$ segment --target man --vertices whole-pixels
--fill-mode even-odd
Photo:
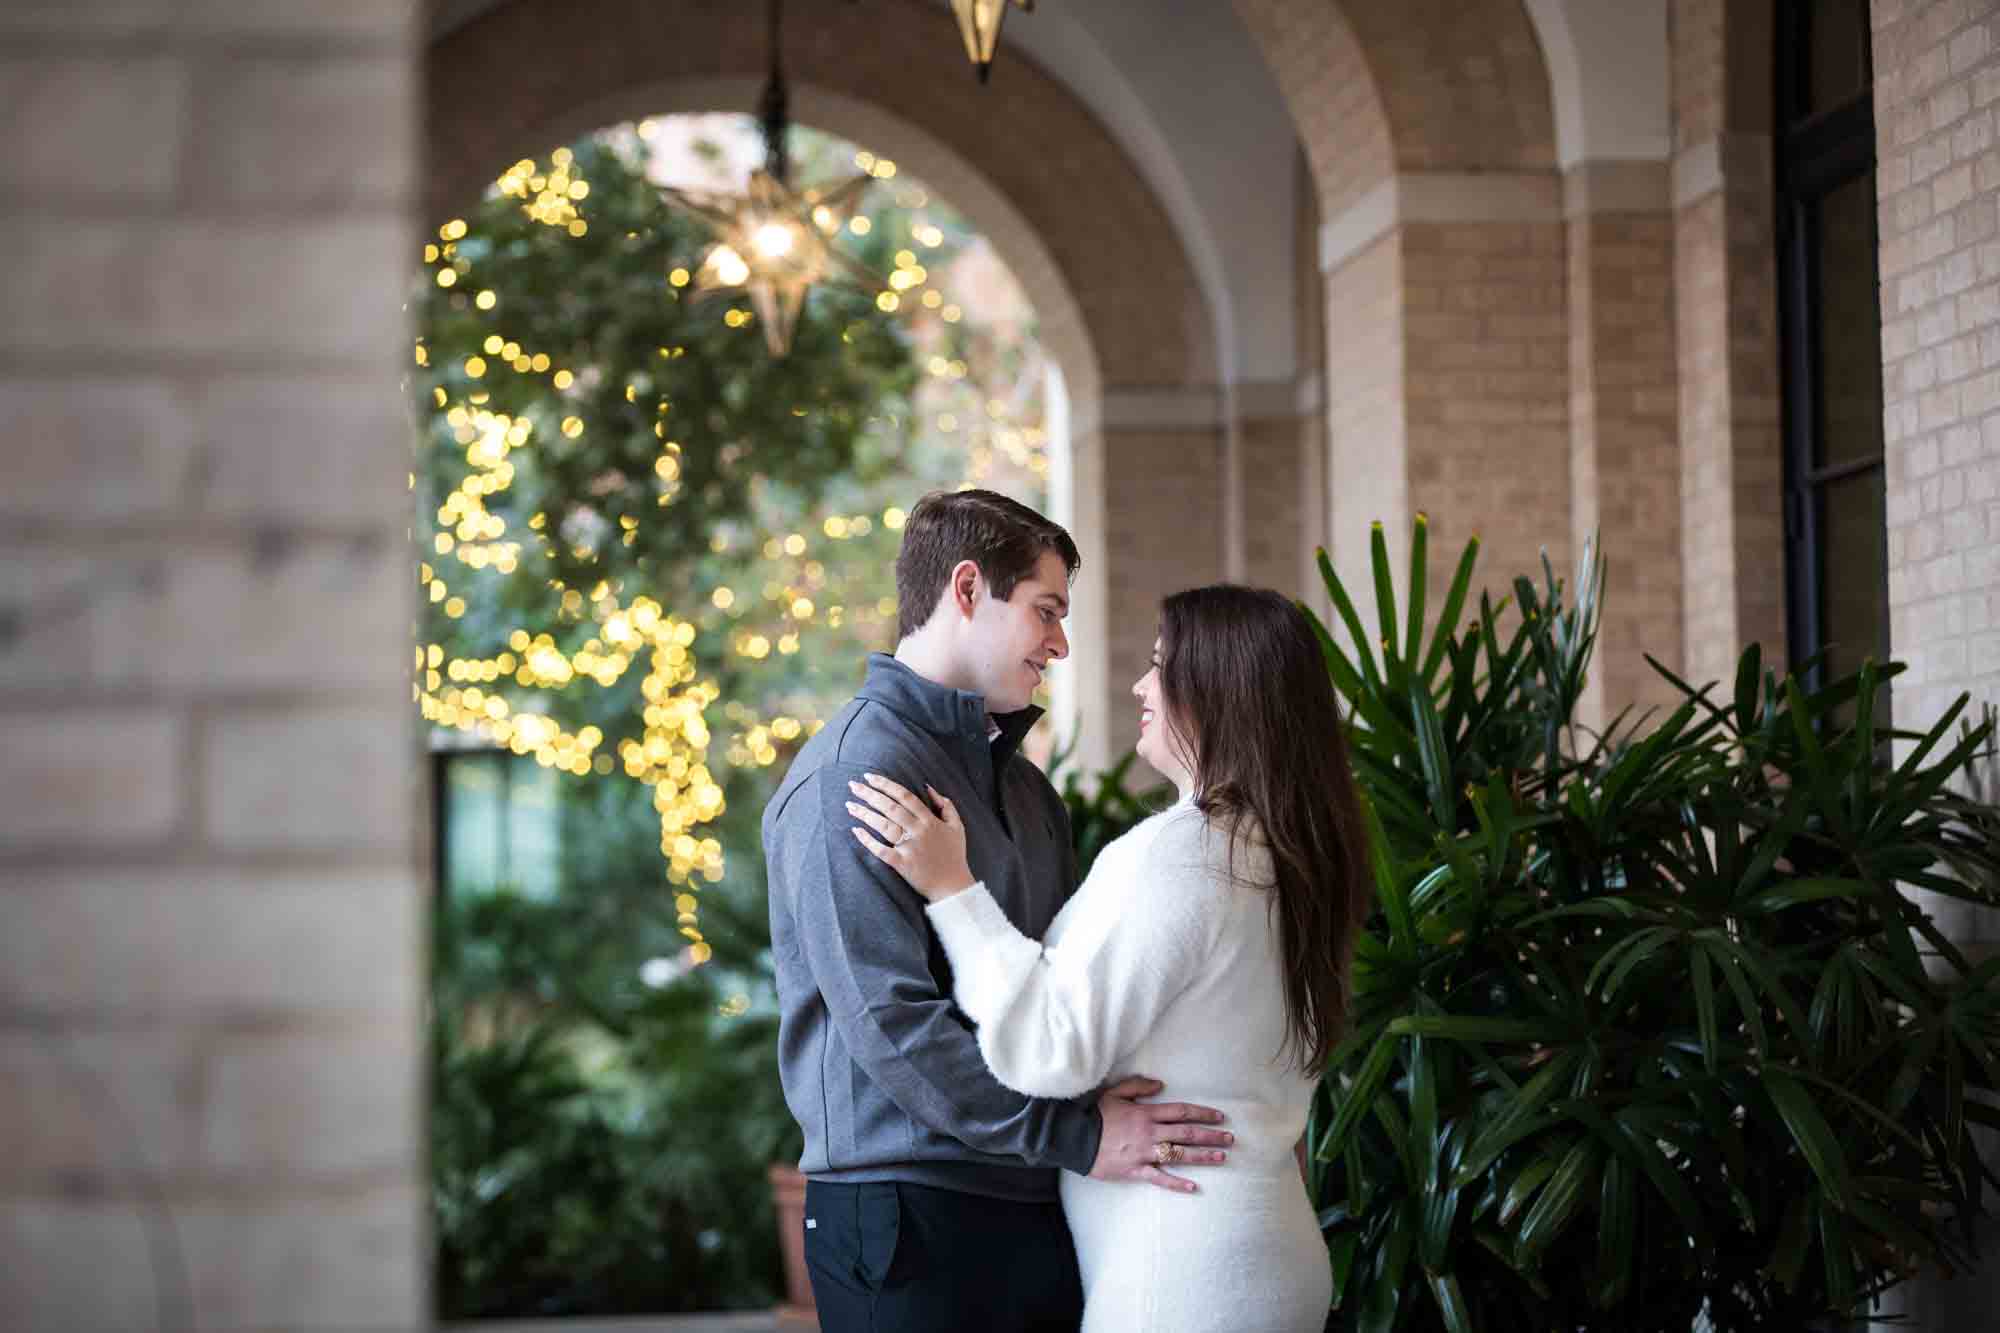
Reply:
[[[1069,534],[1033,510],[989,491],[927,495],[910,514],[898,559],[899,641],[895,656],[871,655],[863,688],[800,753],[762,819],[781,1016],[780,1063],[787,1102],[805,1132],[806,1256],[825,1333],[1075,1330],[1083,1309],[1079,1273],[1056,1193],[1056,1169],[1176,1190],[1194,1186],[1160,1170],[1157,1161],[1219,1162],[1230,1139],[1212,1108],[1135,1100],[1161,1091],[1158,1082],[1134,1077],[1081,1102],[1027,1099],[998,1084],[985,1066],[969,1021],[953,1004],[949,964],[924,915],[924,900],[852,837],[851,784],[870,771],[953,800],[966,826],[971,867],[1019,930],[1039,938],[1076,885],[1067,814],[1053,786],[1017,749],[1041,711],[1029,703],[1051,660],[1065,656],[1069,583],[1080,561]]]

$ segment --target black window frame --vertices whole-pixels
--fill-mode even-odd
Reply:
[[[1876,419],[1877,447],[1873,455],[1821,466],[1817,461],[1819,391],[1824,362],[1819,343],[1817,314],[1822,305],[1815,262],[1818,238],[1815,208],[1832,190],[1874,173],[1876,166],[1872,57],[1864,36],[1862,48],[1868,66],[1862,88],[1844,102],[1812,114],[1807,83],[1815,5],[1809,0],[1778,0],[1775,30],[1775,196],[1780,353],[1787,650],[1793,669],[1816,658],[1829,644],[1823,618],[1826,539],[1823,530],[1823,500],[1827,486],[1886,468],[1881,419]],[[1878,641],[1872,655],[1885,659],[1889,632],[1886,557],[1878,597]],[[1870,249],[1875,271],[1876,327],[1881,328],[1879,230]],[[1811,688],[1825,683],[1821,662],[1815,661],[1802,680]]]

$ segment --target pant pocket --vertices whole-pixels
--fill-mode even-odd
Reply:
[[[870,1290],[879,1290],[888,1280],[896,1255],[903,1227],[903,1206],[898,1186],[892,1182],[864,1184],[856,1193],[856,1230],[858,1243],[855,1264],[855,1277]]]
[[[853,1206],[847,1187],[826,1185],[816,1181],[807,1181],[803,1222],[805,1259],[816,1284],[823,1280],[846,1282],[854,1269],[857,1241],[852,1223]]]

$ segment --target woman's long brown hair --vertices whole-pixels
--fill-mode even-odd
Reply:
[[[1366,915],[1372,892],[1364,823],[1334,689],[1318,642],[1301,608],[1276,592],[1233,585],[1214,585],[1176,593],[1163,604],[1159,671],[1168,724],[1185,730],[1198,786],[1195,804],[1219,826],[1230,829],[1232,867],[1238,838],[1256,830],[1268,841],[1275,874],[1271,906],[1278,919],[1288,1024],[1287,1051],[1307,1074],[1323,1068],[1340,1039],[1346,1013],[1352,942]]]

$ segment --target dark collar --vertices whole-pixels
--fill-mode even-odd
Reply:
[[[962,738],[988,741],[987,710],[983,695],[948,687],[924,677],[889,654],[869,653],[867,674],[857,696],[880,703],[909,720],[941,736]],[[1032,705],[1014,712],[992,715],[1000,733],[991,740],[996,768],[1010,758],[1044,710]]]

